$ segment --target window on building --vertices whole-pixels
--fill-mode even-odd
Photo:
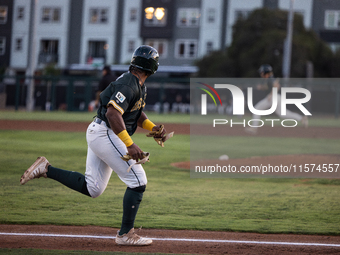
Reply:
[[[104,64],[106,63],[106,52],[108,48],[107,45],[108,45],[106,41],[89,41],[88,46],[87,63],[91,63]]]
[[[340,27],[340,11],[336,10],[332,10],[330,11],[326,11],[325,14],[325,28],[330,29],[339,29]]]
[[[23,41],[23,39],[21,38],[17,38],[15,41],[15,51],[22,51]]]
[[[90,23],[95,24],[106,24],[108,21],[108,8],[91,8],[90,11]]]
[[[5,24],[7,22],[8,8],[7,6],[0,6],[0,24]]]
[[[200,12],[198,8],[182,8],[178,9],[177,21],[177,25],[181,27],[196,27],[200,24],[199,23]]]
[[[167,9],[160,7],[155,8],[153,7],[148,7],[144,9],[145,16],[144,14],[144,22],[146,26],[165,26],[167,23]]]
[[[129,20],[132,22],[136,21],[137,19],[137,14],[138,10],[135,8],[131,8],[130,11],[130,16]]]
[[[18,6],[17,11],[17,20],[24,20],[25,12],[25,8],[22,6]]]
[[[129,40],[128,43],[128,53],[133,53],[136,47],[135,45],[135,41],[133,40]]]
[[[209,54],[213,51],[213,42],[210,41],[206,43],[206,53]]]
[[[59,44],[58,40],[41,40],[41,44],[40,48],[42,53],[49,54],[57,54],[58,52],[58,44]]]
[[[212,8],[209,8],[207,11],[207,22],[209,23],[213,23],[215,22],[216,10]]]
[[[175,51],[175,57],[178,58],[185,58],[187,59],[196,58],[197,52],[197,40],[179,40],[176,42]]]
[[[61,10],[60,8],[48,7],[44,7],[42,10],[42,23],[55,23],[60,22],[61,16]]]
[[[235,22],[240,19],[242,20],[247,19],[251,12],[252,11],[246,10],[236,10],[235,13]]]
[[[39,58],[38,62],[41,63],[45,64],[50,63],[58,63],[58,57],[59,45],[59,41],[57,40],[41,40],[40,43],[40,47]]]
[[[168,44],[167,40],[161,39],[147,39],[145,42],[145,44],[150,46],[154,48],[158,51],[160,57],[165,57],[167,56],[167,52]]]

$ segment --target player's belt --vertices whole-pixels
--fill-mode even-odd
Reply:
[[[102,122],[106,123],[104,121],[97,117],[96,117],[93,122],[98,123],[96,124],[101,124]]]

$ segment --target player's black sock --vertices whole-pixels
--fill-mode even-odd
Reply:
[[[134,188],[136,189],[127,188],[124,196],[123,203],[123,215],[121,228],[119,234],[120,235],[126,234],[127,233],[134,227],[134,223],[137,212],[140,204],[142,200],[144,189],[145,191],[145,186],[140,186],[142,187]]]
[[[48,168],[47,177],[55,180],[74,190],[79,192],[85,195],[90,196],[90,195],[87,188],[85,177],[83,174],[76,172],[64,170],[53,167],[50,165]]]

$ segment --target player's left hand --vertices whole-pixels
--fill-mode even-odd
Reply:
[[[173,136],[174,132],[172,132],[168,134],[166,134],[166,131],[164,125],[160,125],[158,126],[154,126],[152,130],[149,134],[145,135],[148,137],[153,137],[156,142],[162,147],[164,147],[164,142]]]
[[[156,138],[163,138],[166,133],[166,129],[165,129],[164,125],[157,125],[153,127],[152,130],[155,134],[153,137]]]

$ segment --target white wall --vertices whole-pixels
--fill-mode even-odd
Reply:
[[[67,45],[69,18],[69,12],[70,0],[57,0],[59,1],[51,0],[45,0],[41,1],[38,1],[37,26],[37,33],[36,38],[37,42],[36,47],[37,60],[39,55],[40,47],[40,40],[58,40],[59,42],[58,49],[59,59],[58,63],[60,67],[64,67],[66,65],[67,55],[68,50],[67,49],[68,45]],[[44,23],[40,20],[42,20],[42,9],[45,7],[61,8],[61,13],[60,22],[56,23]]]
[[[63,67],[66,65],[67,51],[68,28],[69,24],[69,4],[71,0],[40,0],[36,8],[37,12],[35,15],[36,25],[36,34],[35,55],[37,67],[40,68],[44,66],[38,66],[38,58],[40,50],[41,40],[58,40],[59,67]],[[27,68],[29,45],[30,22],[31,8],[31,1],[25,0],[15,0],[14,3],[13,28],[13,33],[11,45],[11,62],[10,64],[12,68]],[[42,9],[45,7],[55,7],[60,8],[60,22],[54,23],[42,23]],[[24,20],[17,20],[17,13],[19,5],[25,7]],[[16,51],[15,47],[16,39],[18,38],[22,38],[22,51]]]
[[[122,42],[121,49],[120,64],[124,64],[130,61],[131,59],[132,53],[128,51],[128,42],[131,40],[135,42],[135,48],[142,44],[142,38],[138,35],[140,35],[140,23],[142,19],[141,20],[140,14],[141,16],[142,1],[140,0],[125,0],[124,3],[123,17],[124,16],[122,31]],[[130,21],[130,12],[131,8],[137,8],[137,19],[134,21]]]
[[[82,38],[80,48],[81,48],[80,55],[81,64],[86,64],[86,56],[88,52],[88,45],[90,40],[101,41],[99,40],[105,41],[109,46],[107,50],[106,59],[107,64],[113,64],[114,60],[115,38],[116,33],[116,29],[117,5],[118,4],[117,0],[85,0],[84,5],[83,13],[83,17]],[[90,16],[90,8],[104,8],[108,10],[108,22],[105,24],[92,24],[89,22]]]
[[[27,64],[28,53],[29,37],[29,33],[30,11],[30,1],[24,0],[17,0],[14,2],[13,25],[13,29],[11,46],[10,65],[13,68],[26,68]],[[24,16],[24,20],[17,20],[17,6],[21,6],[25,8]],[[17,38],[22,38],[22,51],[15,51],[15,42]]]
[[[199,35],[198,58],[203,57],[207,53],[206,48],[207,42],[213,42],[213,49],[218,50],[221,45],[222,21],[223,4],[223,0],[202,0],[201,9],[200,28]],[[208,9],[215,9],[215,20],[213,23],[209,23],[207,19],[208,19]]]

